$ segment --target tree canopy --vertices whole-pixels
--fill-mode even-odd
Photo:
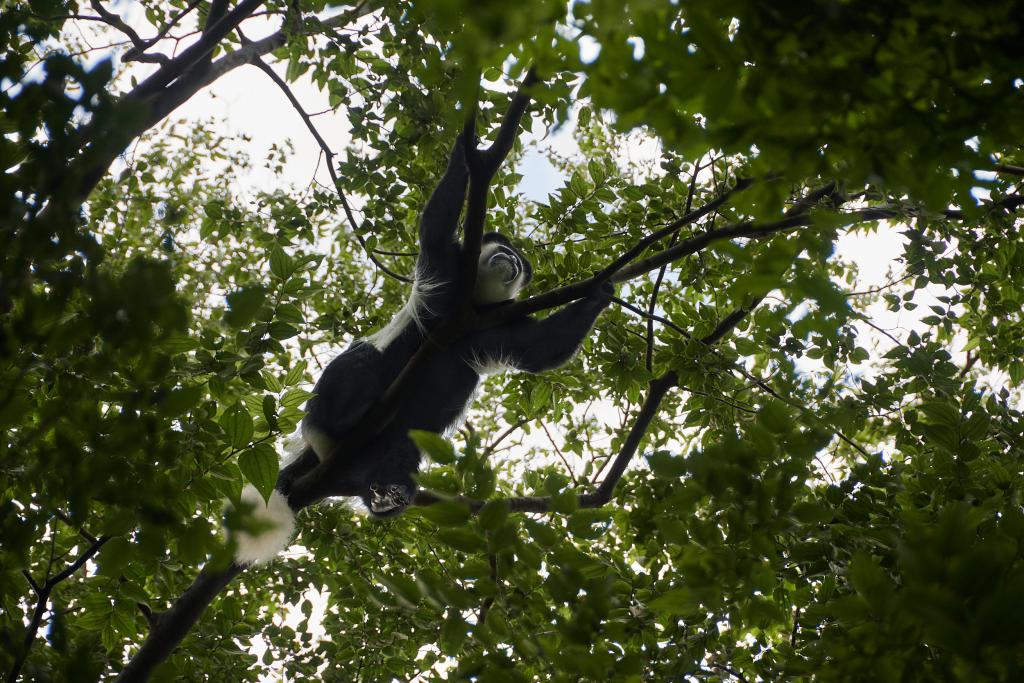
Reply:
[[[1024,670],[1024,417],[1024,250],[1020,243],[1024,149],[1024,25],[1016,2],[671,0],[474,2],[470,0],[367,0],[345,5],[312,0],[6,1],[0,19],[0,581],[0,672],[10,680],[358,680],[1017,681]],[[294,548],[267,566],[235,567],[222,528],[247,524],[244,514],[223,512],[247,481],[270,493],[283,441],[295,430],[321,367],[350,342],[385,325],[407,299],[416,249],[416,218],[464,127],[495,153],[495,177],[474,180],[464,231],[497,230],[514,237],[537,271],[524,300],[459,323],[485,326],[513,309],[543,314],[611,281],[617,297],[573,362],[551,373],[498,375],[484,382],[465,424],[454,436],[416,435],[428,458],[415,507],[384,523],[327,500],[303,510]],[[253,159],[222,122],[181,117],[178,107],[235,69],[261,69],[267,78],[251,104],[283,97],[295,109],[269,159]],[[289,136],[315,139],[328,177],[260,192],[246,182],[256,168],[282,173]],[[330,139],[293,85],[308,78],[349,125],[348,141]],[[532,158],[541,157],[563,177],[543,200],[524,195]],[[886,280],[864,287],[859,269],[896,243]],[[554,138],[573,139],[573,153],[556,151]]]

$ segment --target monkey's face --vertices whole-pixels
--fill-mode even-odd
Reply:
[[[489,304],[513,299],[532,277],[532,267],[519,250],[512,246],[505,237],[497,233],[489,233],[484,236],[479,259],[477,277],[474,292],[474,301],[479,304]]]
[[[368,495],[364,497],[364,502],[371,514],[377,517],[392,517],[401,514],[412,501],[412,493],[406,486],[395,484],[386,485],[370,484]]]

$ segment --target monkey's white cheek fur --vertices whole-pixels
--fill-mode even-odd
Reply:
[[[273,491],[268,504],[254,486],[248,485],[243,488],[240,499],[251,510],[250,515],[255,525],[263,529],[256,535],[245,532],[237,532],[235,561],[241,564],[260,564],[268,562],[288,546],[295,531],[295,516],[289,506],[285,497],[277,490]]]

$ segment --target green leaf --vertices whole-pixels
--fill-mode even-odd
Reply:
[[[653,611],[682,616],[698,615],[701,611],[700,601],[691,589],[684,587],[679,587],[667,591],[648,603],[648,607]]]
[[[435,433],[419,430],[410,430],[409,435],[418,448],[432,460],[440,464],[449,464],[455,461],[455,450],[453,445],[448,441]]]
[[[303,379],[306,367],[306,363],[302,361],[295,361],[287,373],[284,380],[284,385],[290,387],[300,383]]]
[[[275,320],[291,324],[300,325],[305,321],[301,310],[297,305],[289,303],[284,303],[277,306],[275,313]]]
[[[484,530],[492,531],[497,529],[503,525],[508,516],[509,508],[507,501],[499,500],[487,502],[479,512],[477,516],[477,522],[480,528]]]
[[[268,327],[268,332],[273,339],[280,340],[288,339],[297,335],[299,330],[294,325],[280,321],[273,321]]]
[[[653,452],[647,456],[647,462],[656,476],[666,479],[677,479],[682,476],[687,472],[687,465],[686,460],[668,451],[661,450]]]
[[[287,390],[280,400],[280,403],[283,408],[297,408],[306,402],[312,395],[312,393],[301,389],[294,388]]]
[[[397,597],[402,604],[409,607],[414,607],[421,601],[422,597],[419,587],[413,579],[403,575],[394,574],[380,577],[381,582],[385,585],[390,593]]]
[[[465,504],[458,501],[446,500],[421,508],[420,513],[424,518],[442,526],[458,526],[465,525],[471,515],[469,508]]]
[[[469,633],[469,625],[456,610],[449,610],[448,615],[442,624],[439,643],[442,653],[451,656],[458,654]]]
[[[233,405],[221,416],[219,423],[224,433],[224,440],[234,449],[242,448],[250,442],[254,432],[253,421],[251,416],[242,403],[238,402]]]
[[[288,279],[295,270],[295,262],[290,256],[279,247],[275,246],[270,255],[269,260],[270,273],[279,280],[284,281]]]
[[[471,553],[483,551],[486,547],[486,543],[482,537],[470,529],[464,528],[443,528],[438,531],[438,538],[444,543],[450,547],[463,552]]]
[[[254,485],[261,494],[266,502],[270,496],[274,489],[278,475],[279,461],[276,451],[269,444],[260,443],[245,451],[238,457],[238,466],[247,480]]]
[[[224,314],[225,322],[230,326],[237,329],[245,326],[251,323],[265,301],[267,296],[266,288],[260,286],[244,287],[227,295],[228,310]]]
[[[273,428],[276,421],[276,409],[274,397],[268,394],[263,396],[261,404],[262,412],[264,417],[267,421],[271,428]]]
[[[527,531],[537,544],[546,548],[554,546],[559,541],[560,537],[558,533],[542,522],[527,519],[522,522]]]
[[[181,387],[171,390],[166,397],[160,403],[158,409],[161,415],[172,417],[184,414],[197,405],[203,396],[206,385],[199,384],[191,387]]]

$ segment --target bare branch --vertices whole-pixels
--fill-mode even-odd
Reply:
[[[61,583],[71,576],[96,554],[111,537],[105,535],[95,540],[78,558],[59,573],[47,579],[41,586],[26,571],[24,574],[35,591],[37,598],[35,607],[31,618],[26,630],[21,650],[15,658],[8,676],[9,683],[16,681],[35,640],[53,590]]]
[[[610,502],[614,490],[636,452],[657,412],[666,393],[678,383],[675,371],[670,371],[650,381],[648,394],[619,452],[616,456],[605,478],[595,491],[581,494],[577,497],[580,508],[599,508]],[[700,340],[705,345],[713,345],[732,329],[753,309],[753,305],[741,309],[729,315],[718,324],[713,332]],[[511,510],[519,512],[550,512],[552,499],[548,497],[514,497],[506,500]],[[443,500],[436,494],[425,491],[419,491],[413,505],[429,505]],[[460,498],[474,513],[483,507],[485,501]]]
[[[659,270],[654,283],[648,305],[647,331],[646,343],[645,366],[650,373],[653,368],[654,336],[654,314],[661,285],[667,270],[667,264],[662,266]],[[699,161],[694,166],[689,185],[684,211],[684,215],[691,213],[693,199],[695,195],[697,184],[697,180],[701,167]],[[669,248],[675,245],[679,236],[679,230],[672,232]]]
[[[652,244],[677,231],[684,226],[690,224],[717,209],[729,199],[734,193],[744,190],[753,183],[752,179],[742,178],[737,180],[735,186],[696,210],[690,211],[664,228],[644,238],[596,274],[593,279],[598,282],[603,282],[611,278],[627,264],[631,262]]]
[[[993,213],[999,210],[1003,210],[1007,212],[1012,212],[1024,205],[1024,195],[1013,194],[1005,197],[1000,200],[989,203],[986,207],[986,213]],[[964,211],[955,209],[950,209],[943,212],[944,217],[953,220],[962,220],[966,217]]]
[[[664,395],[677,383],[677,376],[673,370],[650,382],[648,394],[627,437],[606,476],[595,492],[581,495],[580,500],[581,507],[601,507],[611,500],[614,490],[645,435],[650,424],[657,413]]]
[[[239,4],[211,25],[207,26],[198,40],[190,45],[150,76],[137,85],[128,95],[132,99],[141,99],[156,94],[177,79],[181,77],[195,65],[208,56],[221,40],[234,30],[238,25],[259,8],[265,0],[242,0]]]
[[[1013,175],[1024,176],[1024,167],[1007,164],[998,164],[993,167],[996,172]]]
[[[578,504],[580,508],[596,508],[601,507],[611,500],[611,496],[618,482],[636,451],[657,411],[661,401],[667,392],[676,382],[675,372],[670,372],[651,381],[649,392],[625,441],[616,457],[608,474],[595,491],[578,495]],[[552,511],[552,498],[548,496],[526,496],[502,499],[512,512],[524,512],[547,513]],[[416,494],[413,504],[419,506],[428,506],[447,499],[429,491],[421,490]],[[456,500],[468,506],[473,513],[479,512],[487,501],[458,497]]]
[[[524,115],[531,101],[530,90],[538,81],[536,69],[531,67],[527,72],[517,92],[512,99],[500,126],[498,134],[494,142],[485,151],[481,152],[481,156],[493,175],[510,152],[519,134],[519,128]]]
[[[321,135],[288,85],[275,71],[258,56],[254,56],[251,63],[261,69],[282,91],[300,117],[325,156],[327,169],[332,181],[333,186],[340,200],[352,233],[355,237],[372,263],[384,273],[393,278],[406,283],[411,283],[413,279],[396,272],[385,266],[367,246],[365,240],[360,233],[355,217],[336,172],[333,161],[335,154]]]
[[[646,312],[635,306],[617,297],[612,297],[611,300],[618,305],[646,319],[659,322],[687,338],[692,338],[691,334],[665,317]]]
[[[145,43],[134,29],[126,23],[124,21],[121,16],[105,8],[100,0],[91,0],[91,5],[104,22],[127,36],[134,46],[133,48],[141,51],[145,49]]]
[[[22,570],[22,574],[26,579],[36,594],[40,593],[42,589],[27,570]]]
[[[812,191],[793,204],[784,214],[787,216],[799,215],[805,213],[816,206],[821,199],[834,193],[836,189],[836,183],[831,181],[821,187]]]
[[[763,296],[758,296],[753,299],[751,304],[738,309],[727,316],[707,335],[699,340],[706,345],[712,345],[721,339],[734,329],[763,299]]]
[[[860,316],[858,319],[865,323],[894,342],[898,346],[904,346],[903,342],[893,335],[873,322],[865,316]]]
[[[232,579],[244,570],[244,566],[233,563],[224,568],[204,567],[190,587],[181,595],[171,608],[155,617],[154,624],[145,642],[124,668],[116,680],[121,683],[140,683],[148,679],[154,667],[166,659],[187,635],[204,610]]]
[[[178,12],[159,29],[154,37],[143,41],[127,50],[123,56],[123,61],[137,61],[142,62],[153,61],[164,63],[170,60],[169,56],[162,54],[147,55],[143,53],[163,39],[172,28],[179,23],[182,18],[194,10],[202,0],[191,0],[186,6]]]
[[[79,147],[88,148],[81,158],[73,163],[67,174],[80,176],[78,199],[82,202],[106,173],[109,167],[130,141],[158,123],[201,89],[237,67],[251,63],[254,57],[265,55],[284,45],[289,33],[285,27],[264,38],[253,42],[220,58],[190,78],[181,78],[165,89],[138,91],[147,81],[120,99],[118,106],[128,110],[141,107],[145,112],[136,125],[109,130],[102,121],[113,120],[121,121],[119,117],[106,117],[87,126],[79,132]],[[319,22],[319,29],[327,29],[342,25],[377,10],[378,1],[361,3],[349,12],[340,14]],[[223,23],[232,21],[241,4],[220,21],[198,42],[182,53],[179,58],[222,28]],[[178,68],[169,63],[163,69]]]

